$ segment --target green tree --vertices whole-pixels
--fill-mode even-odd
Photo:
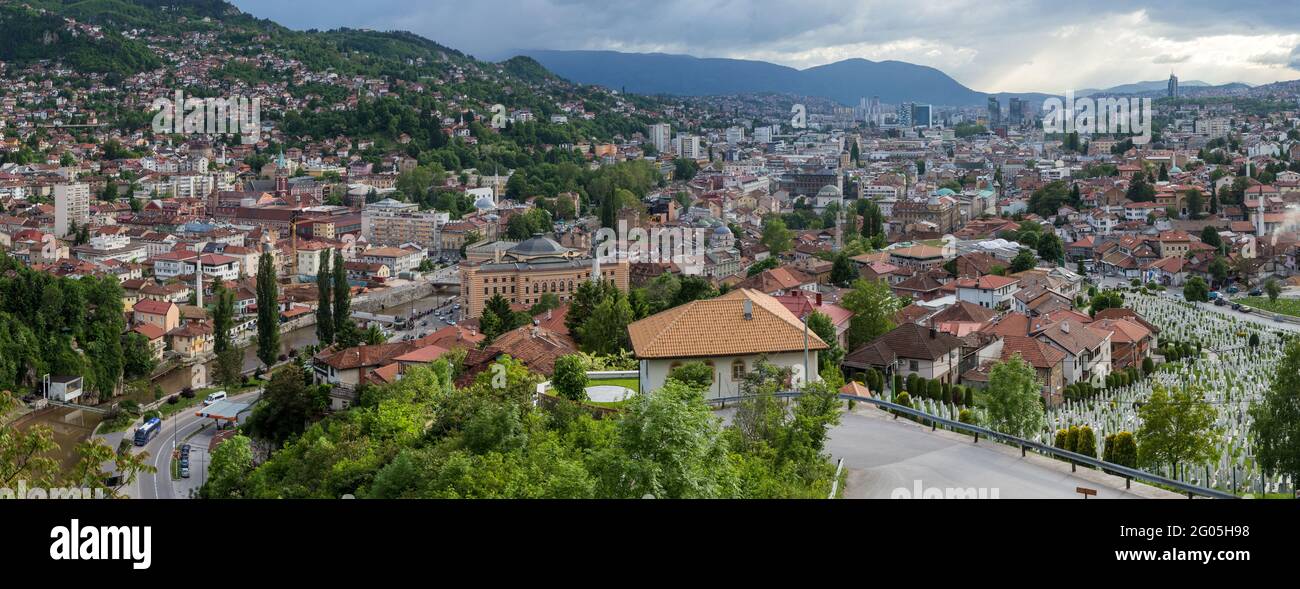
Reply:
[[[556,359],[554,370],[551,381],[552,386],[561,397],[578,402],[587,401],[586,389],[588,385],[588,377],[586,373],[586,364],[581,356],[574,354],[562,356]]]
[[[123,347],[124,373],[127,377],[147,376],[155,369],[157,363],[147,338],[140,333],[132,332],[126,335]]]
[[[832,266],[830,281],[834,284],[843,287],[847,286],[853,282],[859,275],[857,271],[855,263],[843,252],[839,252],[835,257]]]
[[[280,347],[278,285],[274,264],[269,252],[264,252],[259,259],[256,287],[258,346],[257,356],[265,366],[272,366],[277,361]]]
[[[305,384],[303,369],[290,365],[276,369],[246,425],[249,435],[279,445],[302,433],[313,419],[323,415],[328,406],[328,394],[320,387]]]
[[[1184,285],[1184,299],[1190,302],[1207,302],[1209,299],[1209,291],[1208,286],[1202,278],[1198,276],[1192,276]]]
[[[599,496],[637,498],[649,495],[658,498],[710,498],[735,496],[739,483],[728,457],[728,448],[717,419],[698,391],[684,384],[671,380],[652,394],[636,396],[617,428],[617,440],[612,448],[598,453],[594,467],[599,479]],[[663,440],[674,440],[670,445]]]
[[[1188,213],[1188,219],[1200,219],[1204,205],[1203,196],[1199,189],[1190,189],[1183,192]]]
[[[1212,226],[1208,225],[1201,231],[1201,238],[1202,242],[1213,247],[1217,251],[1221,251],[1223,246],[1222,240],[1216,228]]]
[[[1227,279],[1230,273],[1229,265],[1221,255],[1216,255],[1208,266],[1208,270],[1215,284],[1222,285]]]
[[[987,392],[984,396],[984,407],[991,427],[998,431],[1020,437],[1032,437],[1042,428],[1044,421],[1044,410],[1041,401],[1041,387],[1034,368],[1024,361],[1018,353],[1009,360],[995,364],[990,372]]]
[[[769,269],[774,269],[780,266],[780,259],[775,256],[770,256],[751,265],[746,272],[747,276],[751,277]],[[672,274],[664,274],[670,276]]]
[[[1132,433],[1124,431],[1115,434],[1113,453],[1110,462],[1136,469],[1138,452],[1136,441]]]
[[[1273,377],[1271,385],[1258,402],[1252,404],[1249,411],[1253,420],[1251,426],[1254,453],[1262,469],[1269,474],[1289,476],[1293,480],[1300,480],[1300,342],[1291,342],[1286,346],[1285,353]]]
[[[1009,270],[1013,273],[1017,273],[1032,269],[1037,265],[1037,258],[1032,250],[1021,248],[1018,253],[1013,259]]]
[[[339,340],[344,333],[355,333],[356,328],[351,319],[350,301],[351,287],[347,279],[345,263],[342,252],[335,249],[332,268],[333,276],[332,284],[333,288],[332,302],[334,340]]]
[[[764,220],[760,242],[767,248],[772,256],[777,256],[792,249],[792,233],[787,229],[786,224],[778,215],[769,215]]]
[[[1215,443],[1221,431],[1215,425],[1217,411],[1214,406],[1205,401],[1203,393],[1196,386],[1187,386],[1170,391],[1160,384],[1155,384],[1150,399],[1139,408],[1138,415],[1141,424],[1137,432],[1139,462],[1146,467],[1167,466],[1177,471],[1180,465],[1190,463],[1198,464],[1214,460],[1218,453]]]
[[[223,386],[228,387],[237,386],[242,380],[243,353],[238,349],[231,347],[217,354],[215,374],[215,380]]]
[[[846,334],[847,350],[851,351],[868,342],[892,330],[895,326],[893,319],[895,314],[901,307],[900,301],[885,282],[881,280],[871,281],[860,279],[853,282],[852,290],[845,294],[840,305],[854,314]]]
[[[254,469],[254,462],[250,438],[243,435],[236,435],[224,441],[213,450],[206,480],[200,490],[200,496],[206,499],[235,499],[247,497],[247,479]]]
[[[819,366],[819,372],[828,368],[837,368],[845,353],[838,340],[835,328],[830,317],[819,311],[815,311],[807,316],[806,320],[809,331],[816,334],[822,341],[829,345],[829,349],[822,351],[818,354]]]
[[[616,295],[608,297],[598,304],[589,318],[583,324],[579,331],[579,338],[583,351],[596,354],[615,354],[623,350],[631,348],[627,327],[633,320],[633,312],[626,297],[616,291]]]
[[[333,343],[335,339],[334,326],[334,319],[331,301],[333,291],[330,249],[325,249],[320,252],[316,280],[318,299],[318,306],[316,312],[316,333],[321,346],[327,346]]]
[[[667,378],[684,384],[701,392],[709,390],[713,386],[714,376],[714,368],[699,361],[685,363],[670,370]]]
[[[231,347],[232,343],[230,332],[233,326],[234,304],[234,293],[219,283],[214,290],[213,324],[214,336],[214,352],[218,355]]]
[[[1061,239],[1054,233],[1049,233],[1042,236],[1039,240],[1037,246],[1038,255],[1041,259],[1051,261],[1057,263],[1063,261],[1064,249]]]
[[[1097,446],[1095,433],[1089,425],[1084,425],[1079,427],[1076,443],[1075,452],[1082,455],[1094,458],[1097,456]]]
[[[1281,293],[1281,284],[1274,278],[1270,277],[1264,284],[1264,291],[1271,302],[1276,302]]]

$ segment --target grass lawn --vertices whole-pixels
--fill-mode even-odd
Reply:
[[[1286,298],[1280,298],[1275,301],[1271,301],[1266,297],[1247,297],[1235,301],[1251,307],[1272,313],[1294,316],[1300,317],[1300,299]]]
[[[615,379],[600,379],[602,380],[589,379],[588,383],[588,387],[595,386],[620,386],[631,390],[639,394],[639,380],[632,378],[619,378]]]

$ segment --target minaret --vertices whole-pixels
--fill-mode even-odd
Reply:
[[[598,247],[593,240],[592,257],[592,266],[590,279],[592,283],[599,283],[601,280],[601,274],[600,259]]]
[[[1263,238],[1265,234],[1265,223],[1264,219],[1265,209],[1262,187],[1257,194],[1256,225],[1256,238]],[[1252,165],[1249,161],[1246,165],[1246,175],[1248,179],[1251,177]],[[1246,189],[1248,194],[1249,188]]]
[[[203,308],[203,286],[201,260],[201,253],[200,257],[195,259],[195,271],[196,277],[195,281],[196,295],[196,304],[199,308]]]

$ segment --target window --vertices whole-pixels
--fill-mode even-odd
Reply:
[[[916,360],[909,360],[909,370],[912,372],[918,372],[919,368],[919,362]]]
[[[743,360],[738,359],[733,361],[731,367],[731,377],[733,381],[737,381],[741,380],[745,377],[746,371],[745,364]]]

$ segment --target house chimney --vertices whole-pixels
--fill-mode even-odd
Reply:
[[[823,303],[822,293],[818,292],[816,294],[816,306],[820,307]]]
[[[929,335],[930,339],[936,339],[937,337],[937,331],[938,330],[933,327],[932,326],[929,330]]]
[[[745,299],[743,303],[743,311],[745,320],[752,320],[753,316],[752,301],[749,299]]]

